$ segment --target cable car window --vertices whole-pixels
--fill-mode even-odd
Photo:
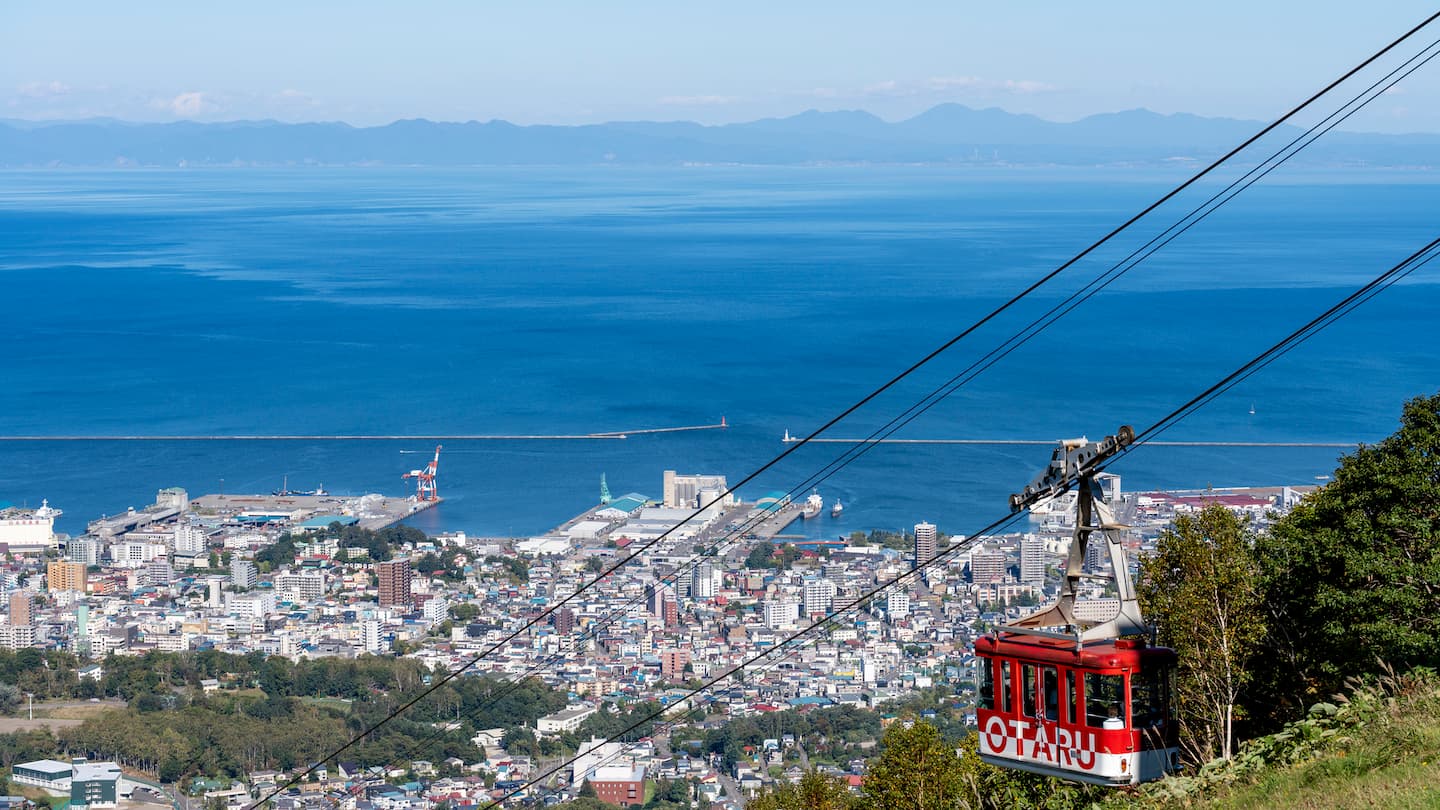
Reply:
[[[1013,711],[1012,704],[1012,661],[1001,661],[1001,687],[1000,691],[1001,707],[1002,712],[1009,713]]]
[[[1123,676],[1094,673],[1085,673],[1084,678],[1086,713],[1086,724],[1091,727],[1102,728],[1125,728],[1125,693]]]
[[[1034,664],[1020,664],[1020,713],[1030,718],[1040,715],[1040,696],[1035,690],[1035,671],[1039,668]]]
[[[978,687],[979,709],[993,710],[995,706],[995,697],[994,693],[995,687],[993,672],[994,663],[991,659],[979,658],[978,663],[979,672]]]
[[[1059,717],[1059,705],[1058,674],[1055,667],[1044,667],[1041,671],[1045,716],[1045,720],[1058,721]]]
[[[1065,693],[1067,697],[1067,722],[1074,724],[1080,723],[1084,713],[1083,702],[1083,697],[1076,687],[1076,673],[1070,669],[1065,671]]]
[[[1131,717],[1135,728],[1143,729],[1161,725],[1168,715],[1168,674],[1166,670],[1151,669],[1140,673],[1133,673],[1131,683]]]

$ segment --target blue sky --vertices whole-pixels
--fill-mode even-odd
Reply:
[[[137,121],[276,119],[291,121],[341,120],[365,126],[414,117],[568,124],[633,119],[732,122],[818,109],[864,109],[894,121],[946,101],[1025,112],[1060,121],[1129,107],[1245,118],[1271,118],[1435,10],[1422,2],[1155,2],[778,2],[439,2],[417,3],[261,1],[242,3],[7,2],[0,20],[0,117],[38,119],[108,116]],[[1440,131],[1439,59],[1348,126],[1371,131]]]

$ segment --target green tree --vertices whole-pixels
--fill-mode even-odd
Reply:
[[[7,715],[13,712],[19,707],[22,695],[20,689],[12,684],[0,683],[0,715]]]
[[[864,786],[865,795],[873,806],[887,810],[951,810],[969,805],[961,800],[968,795],[968,789],[960,760],[953,745],[945,741],[934,726],[923,722],[916,722],[908,727],[901,723],[894,723],[882,738],[883,752],[871,765]]]
[[[1267,642],[1274,652],[1264,697],[1281,708],[1274,720],[1289,719],[1304,711],[1310,702],[1338,691],[1346,677],[1376,672],[1382,659],[1400,672],[1418,665],[1440,665],[1440,528],[1440,395],[1416,398],[1405,404],[1398,431],[1375,445],[1364,445],[1342,458],[1331,483],[1310,495],[1275,525],[1259,545],[1267,603],[1274,616]]]
[[[583,781],[582,785],[577,794],[578,798],[596,798],[598,793],[588,778]]]
[[[746,558],[745,564],[747,568],[756,569],[776,567],[773,559],[775,552],[775,546],[770,541],[760,541],[753,546]]]
[[[1174,685],[1182,746],[1196,763],[1209,761],[1217,755],[1229,759],[1233,753],[1235,709],[1251,676],[1250,663],[1259,651],[1266,629],[1254,535],[1240,518],[1219,504],[1207,507],[1197,515],[1182,515],[1160,535],[1155,554],[1142,560],[1137,591],[1146,615],[1156,623],[1160,642],[1175,649],[1180,659]]]
[[[851,793],[845,780],[828,776],[813,770],[805,774],[798,783],[778,785],[745,804],[748,810],[859,810],[861,804],[858,798]]]
[[[619,806],[604,802],[594,797],[582,797],[571,801],[554,805],[554,810],[623,810]]]

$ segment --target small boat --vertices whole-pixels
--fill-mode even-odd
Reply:
[[[824,504],[823,499],[817,492],[812,491],[812,494],[807,498],[801,514],[802,519],[809,519],[818,516],[822,509]]]
[[[843,511],[843,505],[838,498],[832,506],[830,513],[832,518],[836,518],[840,517]]]
[[[1256,411],[1254,403],[1252,401],[1252,403],[1249,410],[1249,414],[1251,415],[1255,415]]]

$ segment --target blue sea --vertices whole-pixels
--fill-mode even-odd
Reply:
[[[663,469],[724,474],[735,484],[782,451],[783,434],[805,435],[1182,180],[1180,171],[893,167],[693,167],[657,169],[243,169],[8,172],[0,175],[1,435],[382,434],[577,434],[715,423],[725,416],[729,429],[633,436],[624,440],[446,441],[439,470],[442,506],[416,519],[421,528],[516,536],[540,532],[596,503],[603,473],[612,492],[659,496]],[[1271,176],[895,435],[899,438],[1051,439],[1147,425],[1435,236],[1440,187],[1430,175],[1356,170]],[[434,441],[0,441],[0,500],[65,509],[58,529],[78,534],[89,519],[148,504],[161,486],[234,493],[323,486],[335,493],[407,492],[401,473],[424,464]],[[1175,427],[1166,440],[1374,441],[1393,431],[1404,399],[1440,389],[1438,266],[1422,271]],[[807,522],[812,537],[935,521],[945,532],[968,533],[1006,512],[1006,502],[1049,458],[1039,446],[883,445],[816,485],[823,496],[845,502],[844,517]],[[1215,191],[1202,183],[837,426],[829,436],[865,436]],[[1141,448],[1116,465],[1128,489],[1312,483],[1335,467],[1335,448]],[[845,449],[834,444],[807,446],[739,489],[746,498],[795,487]]]

